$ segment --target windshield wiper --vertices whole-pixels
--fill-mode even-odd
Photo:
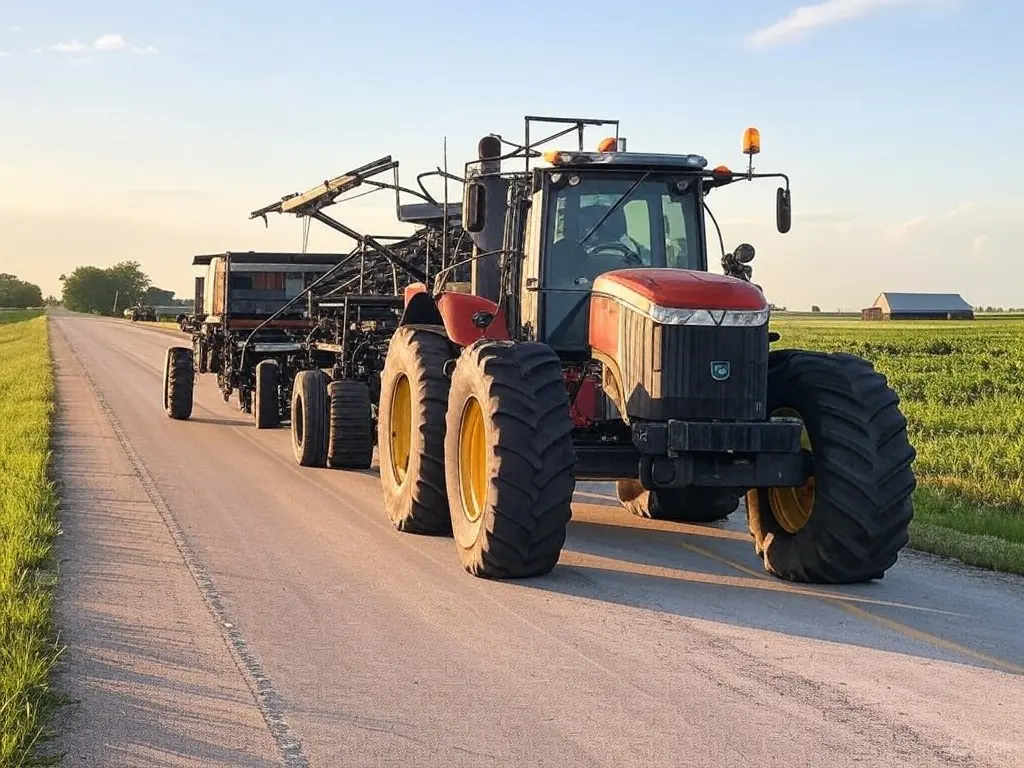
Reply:
[[[646,172],[625,192],[621,195],[609,209],[581,239],[577,242],[577,246],[581,245],[594,234],[594,233],[607,219],[617,208],[621,206],[638,187],[642,183],[649,177],[650,172]]]

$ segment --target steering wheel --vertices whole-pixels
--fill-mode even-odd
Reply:
[[[610,250],[619,252],[627,263],[633,262],[640,266],[643,266],[643,261],[641,256],[621,242],[611,241],[599,243],[585,249],[588,256],[593,253],[599,251],[606,251]]]

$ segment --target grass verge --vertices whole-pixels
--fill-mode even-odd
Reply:
[[[138,321],[132,322],[125,319],[123,322],[133,325],[176,335],[183,335],[177,322],[170,321]]]
[[[143,321],[142,324],[149,327],[165,329],[180,333],[181,331],[178,323],[171,321],[157,321],[153,322],[147,321]]]
[[[1008,511],[980,505],[925,486],[915,493],[915,515],[910,528],[910,548],[960,560],[967,564],[1017,574],[1024,575],[1024,516],[1015,510]]]
[[[52,622],[53,589],[56,579],[51,560],[52,542],[58,531],[56,491],[49,478],[51,416],[53,411],[54,386],[46,318],[39,312],[0,313],[0,516],[0,766],[54,765],[55,759],[38,755],[51,734],[47,726],[59,699],[49,686],[50,673],[60,651],[55,641]]]

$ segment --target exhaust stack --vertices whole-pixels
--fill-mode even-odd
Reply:
[[[501,141],[495,135],[482,137],[478,144],[478,162],[467,173],[467,182],[475,181],[485,188],[486,214],[483,230],[470,234],[474,245],[474,259],[471,270],[472,293],[497,301],[500,293],[500,257],[498,253],[477,258],[481,254],[502,249],[508,189],[508,181],[500,177],[502,148]]]

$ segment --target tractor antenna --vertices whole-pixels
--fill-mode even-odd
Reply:
[[[444,188],[442,214],[442,270],[448,267],[448,214],[449,200],[448,191],[449,187],[448,182],[448,168],[447,139],[446,134],[443,138],[443,152]]]

